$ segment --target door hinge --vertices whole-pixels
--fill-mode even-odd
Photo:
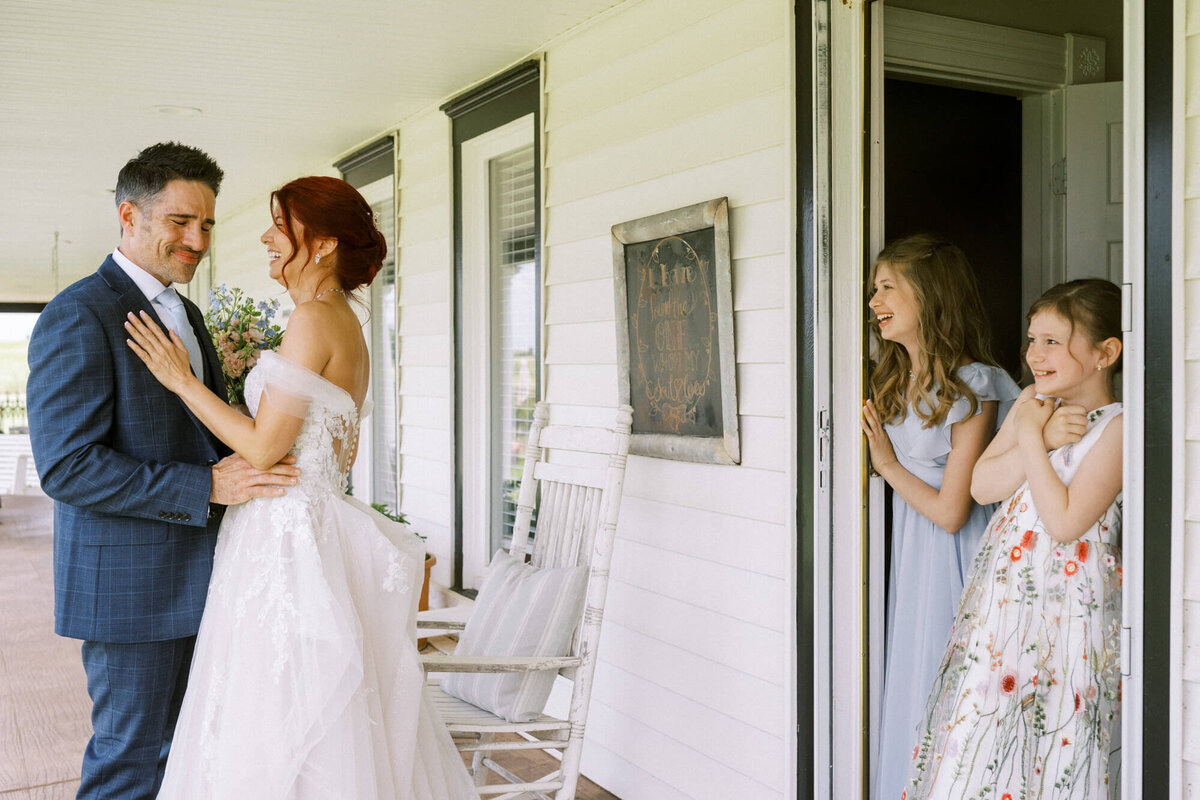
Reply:
[[[1124,282],[1121,286],[1121,331],[1130,333],[1133,329],[1133,307],[1132,284]]]
[[[1128,678],[1131,674],[1130,665],[1131,661],[1130,657],[1131,649],[1131,627],[1121,627],[1121,643],[1120,648],[1121,670],[1121,675]]]
[[[826,489],[826,477],[828,473],[828,457],[830,434],[830,414],[828,409],[821,409],[818,416],[818,433],[817,437],[818,449],[818,489]]]
[[[1066,156],[1052,164],[1051,185],[1051,190],[1054,195],[1066,195],[1067,191],[1067,163]]]

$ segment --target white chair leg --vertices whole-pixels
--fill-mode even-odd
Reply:
[[[474,752],[472,767],[472,774],[476,786],[481,786],[486,784],[489,769],[485,763],[485,761],[491,751],[482,749]],[[494,739],[494,734],[486,733],[480,735],[479,740],[480,744],[491,743]]]
[[[26,482],[26,477],[28,466],[28,454],[21,454],[16,457],[12,489],[12,494],[17,495],[21,495],[25,494]]]
[[[556,800],[575,800],[583,746],[584,730],[582,726],[573,725],[565,747],[562,748],[561,773],[563,780],[563,786],[556,796]]]

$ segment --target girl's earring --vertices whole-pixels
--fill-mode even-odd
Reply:
[[[314,263],[319,264],[321,258],[321,254],[317,253],[316,255],[315,253]]]
[[[1098,362],[1096,366],[1096,370],[1098,371],[1102,371],[1103,367],[1103,363]]]

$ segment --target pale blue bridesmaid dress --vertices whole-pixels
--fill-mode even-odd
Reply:
[[[973,506],[965,525],[955,534],[948,533],[911,508],[897,493],[893,493],[891,529],[891,558],[887,604],[886,659],[875,800],[901,800],[918,730],[934,678],[943,656],[965,581],[980,541],[996,505]],[[942,424],[924,429],[924,421],[910,409],[902,421],[885,426],[899,461],[908,471],[934,488],[940,488],[951,447],[951,425],[967,418],[971,408],[966,398],[958,398]],[[980,401],[998,401],[997,430],[1020,390],[1003,369],[975,362],[960,367],[957,372]]]

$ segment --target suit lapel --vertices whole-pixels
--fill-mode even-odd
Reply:
[[[119,302],[124,311],[137,315],[141,311],[147,311],[155,322],[165,330],[168,326],[163,323],[154,306],[137,285],[109,255],[99,269],[100,277],[119,295]],[[223,400],[228,398],[219,362],[201,315],[194,303],[180,295],[204,355],[206,376],[202,379],[206,385]],[[177,396],[168,392],[180,405],[209,442],[220,452],[224,447]],[[121,326],[126,321],[122,317]]]
[[[219,359],[202,315],[198,307],[189,299],[181,295],[188,318],[202,350],[205,369],[204,383],[221,398],[227,398],[227,391]]]

